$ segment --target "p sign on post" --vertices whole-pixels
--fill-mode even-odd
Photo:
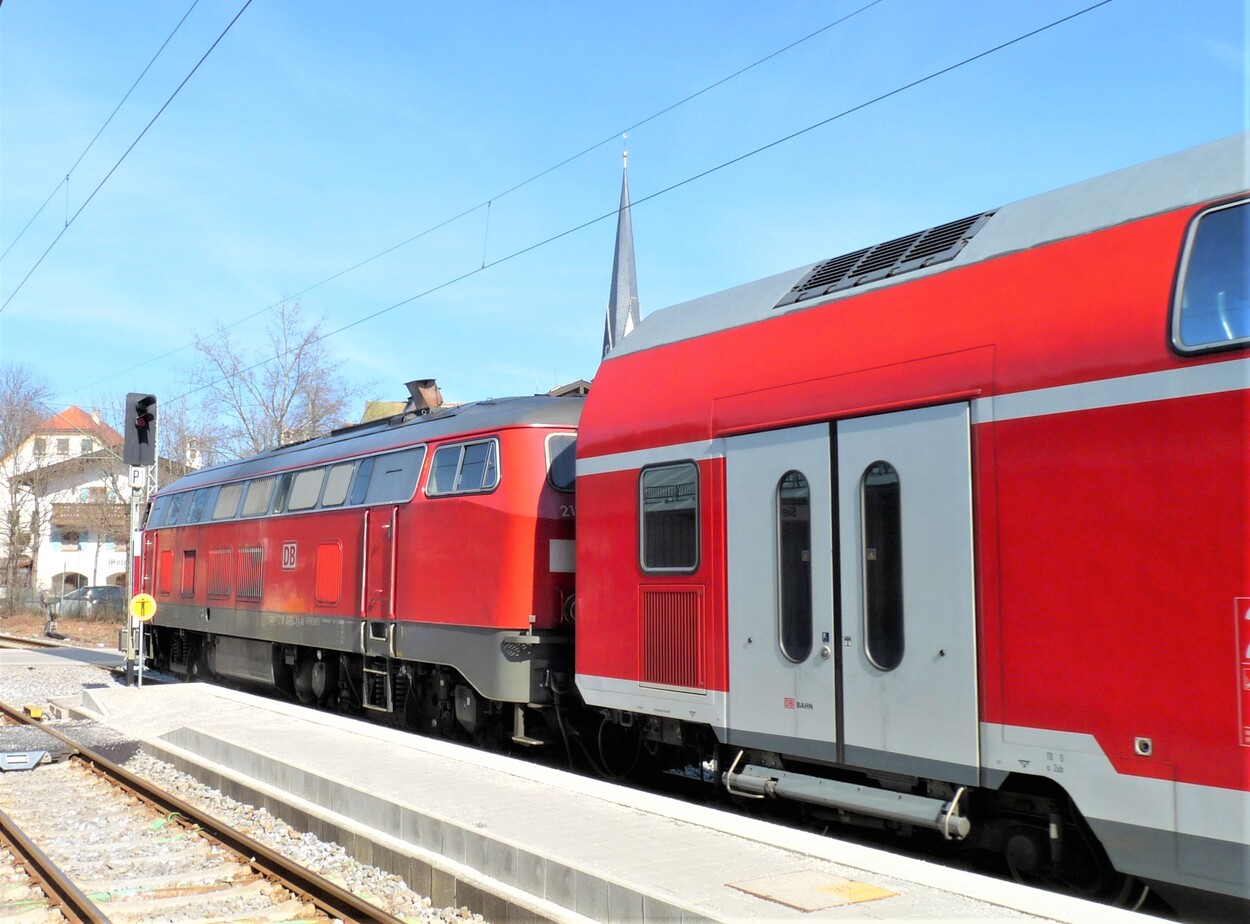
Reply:
[[[154,616],[156,611],[156,601],[150,594],[140,593],[131,598],[129,606],[130,615],[138,622],[138,651],[136,660],[138,665],[138,686],[142,688],[143,676],[144,648],[143,629],[144,624]]]

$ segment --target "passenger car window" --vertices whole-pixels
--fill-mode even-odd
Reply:
[[[904,648],[903,563],[900,478],[896,469],[887,461],[876,461],[865,470],[861,480],[863,523],[866,653],[871,662],[882,671],[894,670],[902,661]]]
[[[1191,227],[1182,260],[1177,299],[1173,312],[1173,343],[1180,352],[1195,352],[1250,343],[1250,203],[1243,203],[1213,209],[1201,215]]]
[[[776,496],[778,529],[779,644],[784,657],[797,663],[807,659],[813,647],[812,624],[811,528],[810,518],[811,494],[808,482],[803,473],[793,470],[784,474],[777,486]]]
[[[698,536],[698,470],[693,462],[644,469],[640,476],[640,566],[645,571],[692,571],[697,568],[699,551]]]

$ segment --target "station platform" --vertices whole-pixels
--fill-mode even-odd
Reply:
[[[96,720],[144,743],[145,749],[237,799],[266,807],[292,825],[337,842],[358,859],[402,876],[437,904],[466,905],[496,924],[514,920],[668,922],[954,920],[996,921],[1143,922],[1146,917],[802,831],[386,728],[204,684],[88,689],[70,715]]]

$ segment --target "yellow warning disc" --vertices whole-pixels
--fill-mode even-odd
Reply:
[[[156,601],[150,594],[140,593],[131,598],[129,606],[130,614],[136,619],[140,621],[146,621],[152,618],[156,611]]]

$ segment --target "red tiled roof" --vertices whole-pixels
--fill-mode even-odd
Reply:
[[[69,433],[95,436],[107,445],[120,445],[124,439],[114,429],[101,421],[97,421],[88,413],[76,406],[72,406],[40,423],[34,430],[34,434]]]

